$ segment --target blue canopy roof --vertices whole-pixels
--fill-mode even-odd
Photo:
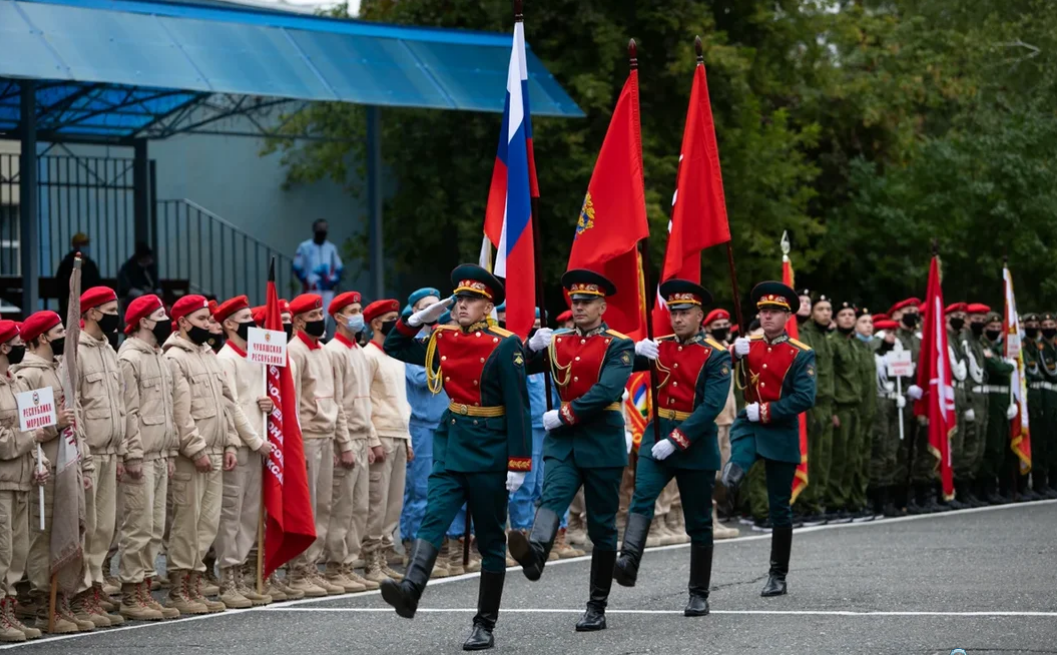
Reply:
[[[307,101],[337,101],[371,105],[502,112],[512,37],[508,34],[403,26],[290,14],[276,11],[128,0],[0,0],[0,130],[11,130],[18,124],[18,78],[39,80],[40,129],[70,134],[116,136],[133,136],[166,115],[215,94]],[[533,53],[528,51],[529,94],[533,115],[579,117],[582,112]]]

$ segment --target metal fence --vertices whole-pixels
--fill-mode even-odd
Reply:
[[[161,200],[156,203],[157,249],[156,256],[160,277],[170,279],[189,279],[193,292],[211,294],[222,300],[245,293],[253,304],[263,304],[270,259],[276,258],[276,286],[280,296],[290,297],[299,286],[292,272],[292,259],[267,245],[205,208],[187,199]]]

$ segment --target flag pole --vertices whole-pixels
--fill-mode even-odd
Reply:
[[[919,425],[912,432],[908,446],[907,475],[907,479],[906,486],[909,499],[913,489],[912,479],[914,462],[916,455],[916,442],[918,438],[921,426]],[[933,238],[931,243],[932,249],[932,258],[938,257],[938,238]],[[912,417],[915,414],[911,412]]]
[[[257,594],[264,595],[264,581],[263,577],[265,544],[264,539],[265,516],[264,499],[264,481],[267,474],[268,461],[263,461],[262,465],[263,473],[261,478],[260,501],[258,516],[257,543],[256,575]],[[269,397],[268,388],[268,378],[267,365],[262,363],[262,384],[264,397]],[[274,284],[275,280],[275,256],[270,259],[268,282]],[[265,441],[269,441],[268,412],[262,412],[264,435]]]

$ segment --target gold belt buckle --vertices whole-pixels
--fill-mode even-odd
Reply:
[[[469,414],[469,409],[467,405],[463,404],[459,404],[458,406],[460,414],[465,416]]]

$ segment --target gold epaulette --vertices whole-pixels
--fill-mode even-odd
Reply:
[[[715,349],[721,351],[725,351],[727,350],[726,346],[720,343],[709,337],[705,337],[705,342],[707,343]]]
[[[673,334],[669,334],[671,335],[666,335],[658,337],[657,336],[655,340],[659,342],[660,341],[666,341],[673,340],[677,338],[677,335]]]
[[[612,336],[623,339],[630,340],[630,337],[624,334],[612,329],[606,329],[606,333]]]
[[[496,326],[491,326],[490,328],[491,332],[500,336],[505,337],[515,336],[515,333],[509,331],[503,328]]]
[[[438,325],[433,327],[433,332],[444,330],[457,330],[461,329],[457,326],[451,325]]]
[[[813,349],[806,344],[794,338],[790,338],[789,341],[791,343],[805,351],[810,351]]]
[[[763,335],[754,335],[756,336],[751,336],[749,337],[750,341],[756,341],[764,339]]]

